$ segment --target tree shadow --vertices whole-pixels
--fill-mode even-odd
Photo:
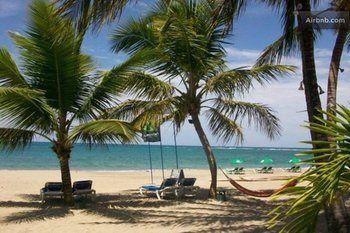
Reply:
[[[77,200],[75,206],[71,208],[66,208],[60,200],[52,200],[44,204],[40,204],[39,199],[39,195],[21,195],[21,197],[27,201],[9,202],[0,202],[0,207],[27,208],[32,209],[11,214],[3,219],[2,223],[14,223],[40,221],[48,219],[62,218],[73,214],[74,210],[79,210],[85,214],[103,217],[102,220],[91,222],[91,221],[80,223],[85,224],[134,224],[145,226],[160,225],[170,227],[192,227],[191,232],[221,232],[225,231],[256,232],[266,232],[267,230],[263,224],[267,217],[268,212],[276,205],[256,198],[247,198],[234,191],[230,191],[226,202],[219,202],[207,199],[208,190],[202,189],[197,199],[190,198],[186,198],[179,200],[159,200],[154,197],[146,197],[139,195],[136,190],[128,190],[118,194],[98,194],[93,200],[87,199]],[[244,229],[241,228],[244,223]]]

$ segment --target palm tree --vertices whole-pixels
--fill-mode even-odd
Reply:
[[[280,232],[289,232],[293,233],[306,232],[315,232],[315,230],[320,211],[326,208],[327,206],[333,208],[333,203],[337,202],[349,193],[350,189],[350,152],[350,109],[343,106],[339,106],[339,110],[334,109],[331,113],[326,112],[328,120],[318,119],[320,123],[310,123],[308,128],[313,131],[324,134],[335,139],[331,141],[310,141],[304,143],[313,144],[329,145],[327,149],[315,149],[302,153],[301,156],[307,156],[321,153],[324,155],[311,159],[305,160],[304,163],[316,167],[297,178],[300,183],[305,182],[307,185],[303,187],[293,187],[277,195],[277,198],[283,197],[284,202],[271,213],[270,227],[281,226]],[[337,205],[336,212],[342,212],[337,216],[343,218],[340,225],[333,225],[333,228],[328,228],[329,232],[349,232],[350,224],[350,220],[345,206]],[[291,197],[287,202],[285,196]],[[287,207],[287,211],[282,207]]]
[[[74,32],[74,28],[70,22],[58,16],[53,6],[43,0],[35,0],[30,7],[29,14],[29,22],[24,36],[17,33],[10,33],[12,39],[20,52],[21,68],[18,67],[6,48],[0,48],[0,119],[4,126],[0,130],[0,142],[2,149],[11,150],[17,148],[23,148],[32,142],[35,137],[39,136],[52,143],[52,150],[57,156],[59,160],[63,185],[64,199],[70,206],[73,202],[71,190],[71,179],[69,165],[69,160],[74,142],[103,143],[119,141],[126,142],[132,140],[135,134],[132,127],[126,122],[114,119],[103,119],[99,118],[104,109],[115,106],[115,96],[123,90],[121,79],[117,77],[127,75],[131,66],[136,60],[112,68],[113,75],[109,72],[95,72],[90,57],[80,53],[80,42]]]
[[[283,56],[290,55],[301,51],[303,72],[303,81],[305,88],[305,94],[309,119],[309,122],[317,123],[319,119],[323,119],[321,108],[321,104],[317,89],[318,87],[314,62],[314,53],[313,38],[316,38],[318,31],[313,31],[312,27],[306,27],[302,25],[301,18],[298,14],[297,21],[298,26],[294,27],[295,18],[293,14],[295,9],[302,11],[310,12],[310,2],[315,4],[319,1],[275,1],[265,0],[271,5],[279,8],[283,8],[285,14],[283,18],[285,31],[284,35],[269,46],[265,50],[257,62],[257,64],[263,64],[279,62]],[[348,28],[343,26],[338,29],[337,39],[333,49],[328,80],[327,112],[331,112],[336,106],[336,95],[338,74],[340,61],[346,37],[348,33]],[[335,210],[345,208],[345,205],[340,198],[338,202],[325,207],[328,229],[336,229],[347,223],[342,220],[349,218],[346,212]],[[339,10],[346,10],[349,6],[347,0],[335,0],[330,1],[332,8]],[[316,131],[310,131],[312,140],[315,141],[325,141],[324,135]],[[313,148],[322,147],[328,146],[323,144],[315,144]],[[346,217],[341,215],[346,213]]]
[[[269,107],[258,103],[250,103],[238,100],[234,97],[245,95],[252,88],[254,83],[263,84],[294,70],[294,67],[278,65],[268,65],[252,67],[241,67],[234,69],[228,69],[225,65],[225,51],[223,44],[228,35],[223,35],[222,30],[224,23],[222,19],[218,17],[216,26],[212,27],[210,20],[214,7],[206,1],[180,1],[173,1],[169,4],[158,3],[154,10],[148,16],[138,20],[132,20],[125,25],[118,27],[112,35],[113,50],[117,52],[122,51],[127,52],[131,57],[140,55],[138,53],[148,54],[143,67],[156,76],[143,72],[136,73],[126,80],[126,92],[133,95],[134,99],[126,102],[120,106],[109,111],[110,117],[124,117],[128,119],[133,116],[135,126],[139,127],[149,121],[157,121],[167,113],[166,119],[172,119],[179,130],[187,118],[194,126],[207,158],[211,174],[210,196],[216,197],[217,177],[217,164],[211,146],[202,125],[200,118],[201,113],[205,114],[211,133],[227,142],[237,136],[237,142],[243,141],[242,120],[246,119],[249,125],[253,123],[270,138],[276,137],[280,131],[278,120]]]

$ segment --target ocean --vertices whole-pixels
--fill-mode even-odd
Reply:
[[[76,170],[90,170],[103,171],[126,170],[142,170],[149,169],[150,164],[149,157],[149,149],[148,145],[109,145],[108,147],[100,146],[95,146],[91,148],[82,144],[76,144],[73,149],[70,162],[71,169]],[[241,165],[247,168],[252,168],[261,167],[260,160],[266,157],[272,158],[275,163],[271,164],[275,167],[290,167],[289,161],[296,153],[306,150],[301,148],[273,148],[251,147],[213,147],[218,166],[225,168],[232,167],[230,163],[231,159],[243,159],[244,163]],[[0,151],[0,169],[29,169],[33,170],[48,169],[58,169],[59,165],[57,158],[50,148],[50,144],[43,142],[35,142],[31,146],[21,150],[16,150],[12,152]],[[208,165],[203,151],[200,146],[178,146],[178,159],[180,168],[208,169]],[[175,146],[163,145],[164,169],[172,169],[176,168]],[[153,169],[161,169],[161,149],[159,145],[151,145],[150,148]]]

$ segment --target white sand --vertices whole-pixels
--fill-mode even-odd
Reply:
[[[202,189],[201,193],[197,199],[186,199],[181,201],[169,200],[160,201],[153,197],[143,197],[138,194],[137,190],[140,185],[149,183],[149,172],[141,171],[108,172],[86,171],[72,171],[72,181],[89,179],[93,180],[93,187],[97,192],[96,202],[82,201],[78,202],[74,208],[70,209],[64,208],[58,201],[53,201],[46,205],[40,205],[39,200],[39,191],[46,181],[60,181],[60,172],[56,170],[49,171],[7,170],[0,170],[0,233],[35,232],[68,232],[134,232],[267,232],[264,223],[267,214],[273,206],[272,202],[268,204],[266,199],[247,197],[233,189],[220,172],[218,186],[224,188],[228,188],[229,200],[223,203],[205,198],[210,179],[209,170],[185,170],[185,177],[197,177],[197,183]],[[251,181],[239,181],[245,187],[253,189],[271,189],[280,187],[284,182],[281,178],[289,177],[294,174],[277,169],[273,174],[257,174],[250,170],[243,178]],[[155,183],[161,183],[161,171],[155,171]],[[240,180],[239,176],[235,175],[235,179]],[[166,171],[166,175],[170,175],[170,171]]]

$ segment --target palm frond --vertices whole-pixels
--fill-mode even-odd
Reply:
[[[280,1],[282,0],[262,0],[262,2],[264,2],[270,6],[274,7],[277,11],[281,12],[281,18],[283,30],[283,34],[285,35],[285,42],[287,47],[288,47],[292,46],[294,34],[293,33],[294,28],[297,24],[295,14],[296,1],[294,0]]]
[[[21,74],[15,62],[12,58],[10,54],[7,49],[3,48],[0,48],[0,86],[1,86],[22,87],[27,85],[27,83],[23,76]]]
[[[129,76],[125,81],[125,88],[126,93],[136,96],[137,98],[156,99],[162,99],[171,96],[174,90],[173,86],[167,82],[163,81],[156,77],[152,75],[141,72],[135,72]]]
[[[146,51],[138,53],[128,59],[124,62],[114,67],[110,70],[106,72],[101,72],[97,75],[97,79],[98,83],[91,88],[91,92],[73,118],[77,117],[78,119],[83,120],[95,119],[98,115],[102,114],[105,110],[110,108],[116,104],[115,98],[122,94],[125,90],[126,81],[136,70],[136,69],[143,65],[145,61],[149,59],[150,54]]]
[[[133,19],[128,22],[124,25],[119,26],[112,34],[111,37],[112,47],[112,51],[117,52],[123,51],[127,53],[132,54],[143,49],[155,48],[157,46],[158,40],[153,27],[152,22],[149,17],[145,17],[147,18],[142,18],[138,20]]]
[[[214,93],[220,96],[228,97],[232,97],[236,94],[243,94],[249,91],[253,87],[254,81],[262,85],[278,78],[285,76],[295,71],[295,67],[291,66],[279,65],[264,65],[262,66],[256,66],[250,69],[242,67],[219,73],[207,81],[205,86],[203,90],[205,92]]]
[[[120,17],[124,9],[127,4],[132,2],[136,2],[136,0],[57,0],[53,1],[59,6],[59,12],[65,16],[76,22],[77,26],[88,26],[92,25],[94,30],[100,29],[104,25],[112,22]]]
[[[115,118],[130,121],[133,126],[137,129],[140,130],[142,126],[148,123],[152,123],[154,125],[158,125],[162,124],[165,120],[169,120],[169,116],[173,113],[173,108],[172,104],[173,100],[172,98],[168,98],[156,101],[154,100],[128,100],[122,103],[116,107],[108,110],[106,114],[106,118]]]
[[[271,108],[270,108],[265,105],[257,103],[252,103],[240,101],[237,101],[229,99],[222,99],[220,98],[215,100],[214,106],[217,110],[223,114],[228,116],[236,121],[242,122],[242,120],[247,120],[248,125],[255,124],[258,129],[265,133],[268,137],[272,139],[279,135],[281,130],[278,118],[274,114]]]
[[[339,109],[334,111],[339,116],[329,113],[332,118],[331,120],[324,120],[320,123],[309,126],[314,132],[325,132],[332,131],[333,140],[327,141],[307,142],[310,143],[326,143],[330,147],[325,149],[314,149],[302,153],[298,156],[305,156],[314,155],[313,159],[305,159],[303,163],[315,167],[297,178],[300,182],[306,182],[307,186],[297,191],[296,188],[291,188],[287,193],[278,194],[275,198],[294,195],[290,201],[286,202],[271,212],[271,218],[269,222],[271,227],[280,226],[282,231],[291,232],[299,232],[304,229],[308,229],[310,232],[315,231],[316,224],[320,213],[327,205],[329,207],[338,202],[340,198],[350,190],[350,178],[349,174],[350,156],[350,110],[340,105]]]
[[[1,150],[5,150],[12,151],[16,149],[20,149],[25,147],[32,142],[33,138],[34,138],[35,132],[33,131],[20,129],[12,128],[0,128],[0,148]]]
[[[39,0],[35,0],[30,7],[28,28],[23,36],[16,34],[10,34],[13,40],[19,49],[20,53],[20,58],[23,63],[23,73],[26,77],[28,82],[31,87],[43,91],[49,105],[53,108],[65,112],[69,111],[73,112],[78,109],[86,97],[90,90],[89,75],[92,70],[91,59],[87,56],[79,53],[79,49],[80,43],[70,22],[57,15],[54,7],[46,1]]]
[[[76,126],[72,131],[68,138],[72,143],[77,141],[81,141],[90,145],[94,143],[99,144],[106,144],[110,143],[119,142],[126,143],[136,139],[135,131],[129,123],[122,121],[114,119],[102,119],[100,120],[96,120],[92,121]]]
[[[286,35],[283,35],[274,42],[264,49],[264,50],[259,57],[256,62],[256,66],[260,66],[266,64],[278,64],[281,62],[282,58],[299,54],[299,50],[300,46],[299,43],[298,31],[298,27],[297,27],[293,29],[292,39],[291,43],[287,41]]]
[[[235,121],[230,119],[230,118],[222,113],[217,109],[213,108],[209,108],[206,112],[207,116],[209,120],[208,124],[210,129],[213,134],[214,135],[223,140],[225,143],[230,141],[234,137],[236,137],[236,143],[241,143],[243,140],[243,133],[241,125]]]
[[[32,90],[27,88],[7,87],[0,87],[0,106],[1,120],[8,125],[22,129],[29,129],[42,131],[46,132],[50,132],[54,125],[55,119],[55,115],[53,111],[47,104],[43,93],[38,91]]]
[[[234,20],[238,18],[245,10],[247,5],[247,1],[243,0],[210,0],[209,2],[214,5],[215,8],[213,16],[212,23],[213,25],[217,24],[217,21],[224,20],[225,24],[225,28],[224,26],[223,31],[225,33],[232,31]]]

